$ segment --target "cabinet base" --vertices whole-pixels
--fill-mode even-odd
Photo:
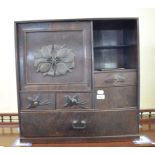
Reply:
[[[112,142],[123,141],[136,140],[134,139],[141,137],[138,135],[120,135],[118,136],[107,136],[91,137],[41,137],[29,138],[21,137],[20,140],[21,143],[27,143],[40,144],[57,143],[78,143],[81,142],[79,143],[91,142],[89,143],[94,142]]]

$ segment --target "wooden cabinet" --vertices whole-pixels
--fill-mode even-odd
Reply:
[[[138,19],[134,18],[124,19],[86,19],[42,21],[33,21],[15,22],[16,46],[16,58],[18,98],[18,102],[20,121],[20,138],[22,142],[43,143],[48,143],[56,141],[92,141],[103,140],[109,138],[126,138],[138,136],[139,83],[138,40]]]

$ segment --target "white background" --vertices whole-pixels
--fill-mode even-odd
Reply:
[[[141,80],[141,108],[155,108],[155,71],[152,70],[152,67],[155,66],[155,9],[147,8],[139,8],[142,7],[153,6],[153,4],[149,3],[151,1],[147,0],[146,2],[133,0],[126,1],[114,0],[76,0],[78,1],[72,0],[21,0],[1,0],[0,3],[0,112],[17,112],[16,82],[15,67],[15,60],[14,37],[14,21],[26,20],[59,19],[82,18],[90,18],[127,17],[139,17],[140,21],[140,42]]]
[[[153,107],[155,102],[155,94],[154,96],[155,88],[155,71],[152,70],[155,66],[155,11],[151,9],[138,9],[135,7],[153,7],[153,0],[151,4],[149,0],[145,1],[127,0],[112,0],[93,0],[95,1],[90,0],[86,1],[87,0],[54,0],[41,0],[43,1],[35,0],[1,0],[0,3],[0,112],[16,112],[17,110],[16,88],[15,67],[15,61],[14,38],[14,21],[21,20],[55,19],[60,18],[60,19],[67,18],[75,18],[114,17],[140,17],[140,45],[141,54],[140,58],[141,62],[141,107],[146,108]],[[3,155],[9,154],[16,155],[22,154],[23,155],[31,155],[37,153],[38,155],[49,154],[70,154],[74,155],[85,154],[94,155],[107,154],[105,155],[113,154],[117,154],[121,155],[126,154],[141,154],[151,153],[155,150],[142,149],[142,148],[136,150],[132,149],[112,148],[108,149],[96,148],[97,149],[88,148],[84,149],[80,148],[73,149],[69,148],[65,149],[60,148],[56,149],[52,149],[50,148],[42,150],[43,149],[25,149],[21,148],[15,149],[10,149],[0,148],[0,154]]]

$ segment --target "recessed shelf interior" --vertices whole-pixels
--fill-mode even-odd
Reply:
[[[136,20],[132,20],[128,19],[130,20],[108,20],[102,21],[98,20],[93,22],[93,28],[94,48],[94,70],[98,70],[117,69],[136,69],[137,67],[137,33]]]

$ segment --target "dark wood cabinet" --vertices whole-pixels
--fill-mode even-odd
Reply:
[[[129,138],[138,136],[139,129],[139,121],[138,117],[139,109],[139,65],[138,52],[139,48],[138,43],[138,19],[134,18],[122,19],[113,18],[115,19],[87,19],[38,21],[31,21],[15,22],[16,46],[16,58],[18,98],[18,102],[20,121],[20,138],[22,142],[42,143],[46,143],[62,141],[92,141],[103,140],[109,138]]]

